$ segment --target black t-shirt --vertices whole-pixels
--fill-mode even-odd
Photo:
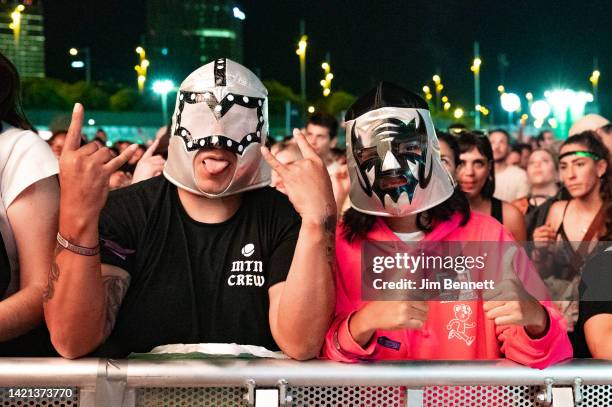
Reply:
[[[180,201],[176,187],[161,176],[122,189],[112,191],[102,212],[100,221],[101,255],[102,263],[118,266],[131,274],[131,282],[118,314],[113,332],[97,352],[101,356],[122,357],[132,352],[147,352],[157,345],[180,343],[234,343],[264,346],[272,350],[279,350],[270,332],[268,317],[269,307],[268,287],[286,279],[291,264],[300,226],[300,218],[284,195],[269,187],[243,192],[240,208],[229,220],[216,224],[206,224],[195,221],[187,214]]]
[[[585,338],[584,327],[586,321],[593,316],[600,314],[612,314],[612,248],[605,250],[592,257],[584,266],[579,287],[580,298],[579,309],[579,317],[574,332],[573,344],[574,348],[574,357],[579,358],[588,358],[592,357]],[[610,299],[611,301],[604,301]]]

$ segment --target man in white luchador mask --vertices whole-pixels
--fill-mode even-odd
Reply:
[[[62,356],[73,358],[93,353],[102,356],[123,357],[132,352],[146,352],[159,345],[178,343],[233,343],[263,346],[272,350],[279,350],[296,359],[309,359],[317,355],[333,313],[334,293],[332,270],[336,212],[331,186],[324,164],[302,136],[296,139],[304,158],[290,165],[279,164],[264,146],[268,134],[267,91],[259,79],[245,67],[222,57],[190,73],[178,90],[168,154],[163,174],[108,194],[108,177],[134,153],[134,145],[114,159],[108,150],[91,144],[78,148],[84,109],[77,103],[60,163],[61,203],[57,253],[47,286],[45,313],[54,346]],[[269,187],[271,165],[283,180],[287,197]]]

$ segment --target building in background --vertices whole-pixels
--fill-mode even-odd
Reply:
[[[243,41],[242,36],[244,15],[236,1],[220,0],[147,0],[147,33],[145,47],[151,63],[151,78],[169,77],[179,82],[195,69],[219,57],[226,57],[241,63],[243,58]]]
[[[8,0],[0,0],[0,51],[13,62],[22,78],[45,77],[45,59],[44,50],[45,46],[44,25],[41,0],[26,0],[19,2]]]

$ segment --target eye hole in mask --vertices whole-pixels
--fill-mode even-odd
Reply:
[[[262,130],[264,125],[263,108],[264,99],[235,94],[228,94],[219,102],[212,92],[190,92],[182,91],[179,96],[179,106],[174,135],[182,138],[188,151],[210,148],[218,148],[227,150],[239,155],[243,153],[250,144],[262,142]]]

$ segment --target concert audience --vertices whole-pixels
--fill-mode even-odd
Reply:
[[[551,207],[547,217],[546,224],[535,229],[534,240],[541,273],[547,277],[547,282],[558,305],[566,318],[571,340],[575,348],[580,345],[580,339],[574,329],[579,313],[578,298],[581,269],[602,236],[607,236],[609,224],[606,207],[612,199],[612,185],[608,151],[593,131],[587,131],[573,136],[564,141],[560,149],[559,164],[561,181],[570,195],[569,199],[556,201]]]
[[[506,227],[517,241],[525,241],[526,233],[524,219],[519,210],[509,203],[496,198],[493,194],[497,184],[492,148],[486,136],[479,136],[472,133],[464,132],[459,137],[458,142],[460,150],[460,158],[456,173],[458,184],[468,199],[472,210],[490,215]]]

